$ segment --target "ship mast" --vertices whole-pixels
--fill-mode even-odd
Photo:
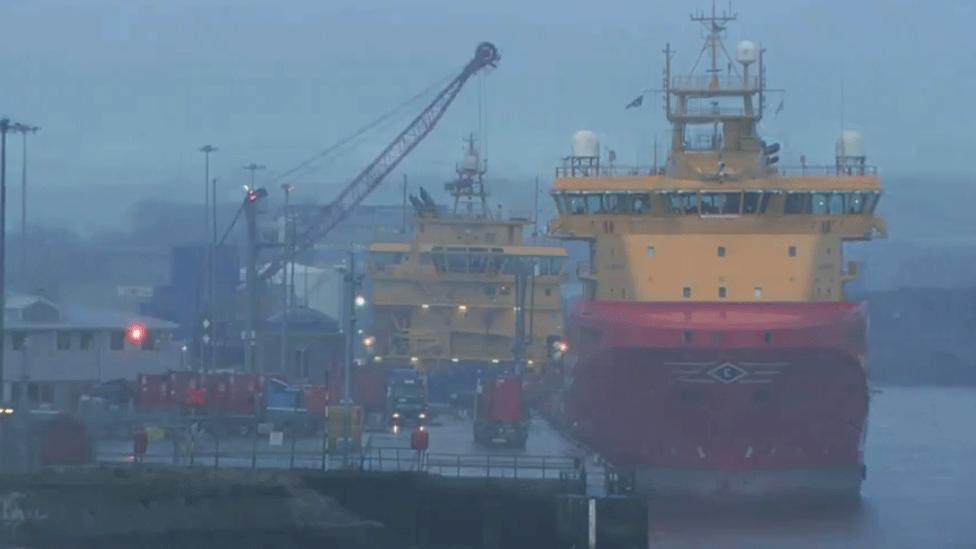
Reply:
[[[484,185],[483,176],[487,172],[486,162],[481,160],[479,153],[475,145],[476,141],[474,135],[470,134],[464,141],[468,146],[461,164],[456,167],[457,179],[445,184],[445,188],[454,199],[453,214],[488,219],[492,219],[492,214],[487,202],[487,192]]]
[[[761,48],[746,40],[737,44],[734,59],[726,48],[722,38],[729,24],[739,16],[729,10],[719,13],[713,0],[710,13],[699,12],[690,16],[691,21],[700,24],[705,31],[705,41],[691,70],[687,75],[674,76],[672,69],[673,51],[669,44],[664,51],[665,57],[664,85],[666,113],[673,130],[671,152],[667,171],[671,176],[721,180],[769,176],[775,170],[765,160],[768,151],[757,134],[757,126],[763,114],[763,92],[765,76]],[[707,66],[700,73],[695,74],[707,54]],[[758,74],[750,74],[751,64],[758,62]],[[723,67],[722,58],[728,63]]]

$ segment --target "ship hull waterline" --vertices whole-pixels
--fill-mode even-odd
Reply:
[[[865,316],[863,306],[847,303],[650,303],[589,301],[581,303],[570,317],[570,351],[564,365],[564,388],[554,413],[570,433],[595,450],[618,470],[631,473],[636,491],[649,494],[711,498],[734,497],[857,496],[864,474],[863,451],[868,405],[865,347]]]

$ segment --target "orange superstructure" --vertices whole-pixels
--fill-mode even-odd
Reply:
[[[725,26],[736,17],[713,10],[691,18],[705,26],[710,65],[686,75],[673,74],[671,48],[667,47],[663,95],[673,135],[666,165],[646,170],[602,164],[596,135],[582,130],[574,136],[573,152],[557,170],[552,192],[559,214],[548,226],[552,237],[589,242],[590,258],[576,272],[584,287],[584,300],[571,315],[565,389],[559,411],[568,426],[620,468],[633,470],[639,486],[655,491],[697,495],[811,492],[849,493],[858,489],[863,471],[862,445],[867,406],[864,308],[844,300],[844,285],[858,275],[857,265],[843,261],[843,243],[884,236],[886,226],[874,213],[882,189],[875,169],[867,165],[859,133],[846,131],[838,142],[834,164],[824,167],[779,168],[779,145],[762,140],[757,127],[767,107],[763,50],[750,42],[739,42],[733,57],[723,58]]]
[[[488,207],[482,176],[485,170],[471,137],[456,180],[444,185],[454,201],[450,210],[444,212],[423,189],[412,200],[415,212],[415,237],[409,242],[372,244],[369,249],[369,271],[372,281],[375,342],[372,348],[373,360],[384,365],[410,366],[429,372],[432,399],[443,400],[463,390],[473,394],[476,371],[493,372],[524,366],[531,371],[542,370],[552,354],[553,343],[563,338],[563,320],[560,291],[567,254],[561,247],[533,245],[522,236],[529,219],[503,219]]]

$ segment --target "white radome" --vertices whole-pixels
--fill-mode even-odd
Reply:
[[[479,169],[480,160],[477,153],[466,153],[462,163],[462,169],[466,171],[478,171]]]
[[[599,158],[600,154],[600,146],[598,137],[594,132],[587,130],[579,130],[573,135],[572,142],[572,156],[578,158]]]
[[[866,157],[866,152],[863,135],[857,130],[848,129],[842,131],[841,135],[836,144],[836,156],[841,157]]]
[[[740,63],[746,65],[753,63],[757,60],[757,47],[755,43],[747,40],[744,40],[737,43],[736,48],[736,60]]]

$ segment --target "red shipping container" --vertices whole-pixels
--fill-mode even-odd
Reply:
[[[230,394],[229,379],[232,374],[224,373],[213,373],[203,375],[203,384],[206,390],[207,402],[208,410],[213,413],[221,414],[225,414],[229,413],[230,403]]]
[[[478,399],[478,416],[484,419],[504,423],[514,423],[523,419],[522,387],[521,377],[501,377],[485,380],[481,386],[481,394]]]
[[[139,374],[137,377],[137,383],[136,406],[139,411],[157,411],[172,408],[172,402],[170,398],[170,385],[168,381],[169,377],[165,374]]]
[[[367,413],[382,412],[385,408],[386,403],[387,379],[389,368],[373,365],[368,365],[353,369],[352,374],[351,392],[354,402],[363,406]],[[341,375],[339,379],[338,388],[341,396],[342,384]]]
[[[229,396],[227,404],[227,413],[234,415],[250,415],[256,413],[258,403],[261,402],[261,398],[263,388],[262,383],[262,378],[256,374],[238,373],[231,373],[228,378]]]
[[[201,388],[202,384],[201,376],[197,372],[177,371],[169,373],[170,393],[171,404],[178,408],[185,408],[188,406],[190,397],[190,390]]]
[[[329,388],[323,385],[307,385],[302,387],[304,403],[306,409],[309,416],[315,418],[325,418],[326,408],[330,404]]]

